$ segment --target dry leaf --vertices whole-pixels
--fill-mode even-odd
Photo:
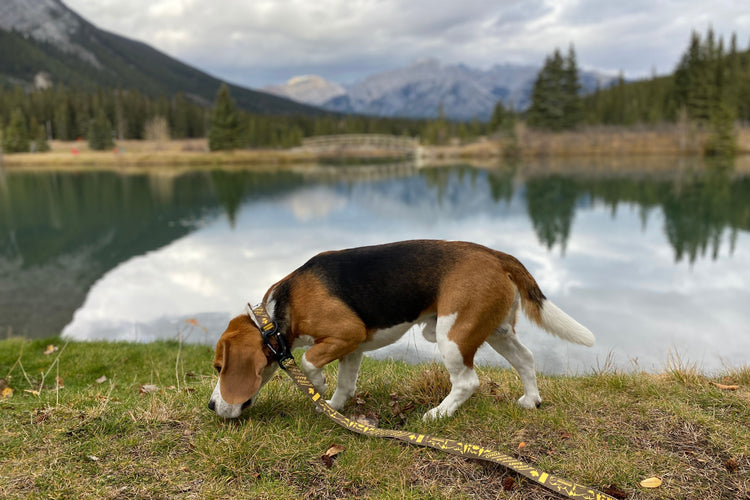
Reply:
[[[59,388],[64,388],[65,386],[64,381],[61,377],[57,376],[56,379],[56,387]]]
[[[736,385],[727,385],[714,382],[710,383],[719,389],[724,390],[738,390],[740,386]]]
[[[30,394],[31,394],[38,397],[40,394],[40,392],[35,390],[29,390],[27,389],[23,391]]]
[[[159,390],[158,386],[151,384],[144,384],[146,385],[141,385],[139,389],[139,393],[143,394],[155,392]]]
[[[108,380],[107,379],[106,375],[102,375],[101,377],[97,378],[95,382],[98,384],[101,384]]]
[[[88,458],[90,460],[95,462],[99,461],[99,459],[98,457],[93,455],[89,455]]]
[[[208,331],[206,327],[202,326],[197,320],[198,319],[190,318],[192,319],[187,319],[186,318],[185,323],[192,326],[200,328],[206,332]]]
[[[339,454],[345,450],[345,447],[336,444],[332,444],[328,449],[325,454],[320,457],[325,466],[329,468],[333,466],[333,459]]]
[[[645,488],[657,488],[661,486],[662,482],[661,478],[656,477],[652,477],[642,480],[640,483],[641,486]]]
[[[325,454],[330,457],[334,457],[344,451],[345,451],[345,447],[340,445],[332,444],[328,449]]]
[[[43,353],[45,355],[49,355],[57,351],[58,351],[58,347],[54,345],[51,344],[47,346]]]
[[[13,389],[10,388],[8,382],[4,379],[0,379],[0,399],[7,399],[13,396]]]
[[[526,445],[526,443],[524,442],[520,442],[517,449],[519,450],[525,447]]]
[[[573,438],[572,434],[571,434],[568,432],[563,432],[560,437],[560,438],[564,440],[571,439]]]

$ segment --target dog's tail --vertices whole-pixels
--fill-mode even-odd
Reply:
[[[507,271],[510,278],[518,289],[520,295],[522,308],[527,317],[546,331],[567,341],[588,346],[593,346],[595,338],[591,331],[579,323],[546,298],[533,277],[518,260],[507,254],[503,254],[503,265]]]

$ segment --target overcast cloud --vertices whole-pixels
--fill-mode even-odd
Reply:
[[[622,70],[629,79],[672,71],[687,46],[692,29],[704,34],[710,25],[727,43],[732,31],[737,33],[740,48],[746,49],[750,40],[750,8],[746,0],[624,0],[257,0],[251,1],[209,0],[63,0],[70,7],[101,28],[147,43],[166,53],[222,79],[254,88],[284,81],[293,76],[313,73],[339,83],[349,83],[373,73],[406,65],[417,59],[431,57],[446,63],[463,63],[481,69],[506,62],[539,65],[556,46],[564,50],[574,42],[580,67],[617,73]]]

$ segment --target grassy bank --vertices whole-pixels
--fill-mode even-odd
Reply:
[[[175,343],[136,344],[114,343],[65,343],[59,339],[32,341],[0,340],[0,377],[7,381],[6,397],[0,400],[0,498],[550,498],[546,491],[498,466],[471,461],[430,450],[355,435],[335,426],[313,408],[282,374],[275,376],[243,419],[225,422],[207,410],[206,404],[216,380],[211,367],[212,349],[204,346],[180,346]],[[516,373],[498,369],[480,369],[481,389],[450,419],[424,424],[420,416],[444,396],[448,384],[442,370],[432,365],[409,365],[365,360],[357,396],[343,413],[376,419],[381,427],[402,428],[461,440],[512,454],[560,476],[628,498],[749,498],[750,483],[750,368],[708,378],[679,363],[661,374],[625,374],[610,370],[577,377],[540,377],[543,405],[536,411],[523,411],[512,402],[522,393]],[[654,476],[664,481],[658,489],[642,488],[639,481]],[[333,443],[345,449],[331,460],[321,458]]]

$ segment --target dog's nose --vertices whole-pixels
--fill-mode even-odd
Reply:
[[[208,404],[208,408],[212,411],[215,411],[215,401],[212,399],[211,399]]]

